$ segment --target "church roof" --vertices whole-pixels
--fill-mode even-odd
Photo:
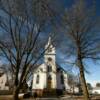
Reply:
[[[41,63],[43,64],[38,64],[33,67],[33,73],[35,71],[40,67],[42,66],[40,65],[44,65],[46,68],[46,63]],[[57,63],[56,62],[57,71],[64,71],[66,73],[68,72],[63,68]]]
[[[62,70],[66,73],[68,72],[63,68],[57,63],[56,62],[57,68],[57,70]]]

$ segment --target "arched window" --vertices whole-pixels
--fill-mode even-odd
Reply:
[[[63,88],[64,92],[66,89],[64,85]]]
[[[47,66],[48,72],[51,72],[52,70],[52,66],[50,65]]]
[[[64,84],[64,77],[65,76],[61,75],[61,84]]]
[[[37,75],[36,82],[38,85],[39,83],[39,75]]]

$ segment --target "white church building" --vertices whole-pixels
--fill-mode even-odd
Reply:
[[[33,78],[32,91],[38,95],[41,96],[45,94],[47,95],[51,94],[53,95],[58,94],[58,95],[63,93],[65,91],[69,91],[70,88],[68,84],[68,77],[67,72],[56,63],[56,52],[55,48],[51,43],[51,38],[49,38],[48,42],[45,47],[45,49],[47,49],[44,55],[44,63],[40,65],[37,67],[36,68],[33,73]]]
[[[8,78],[7,80],[7,75],[1,67],[0,70],[0,90],[9,90],[9,88],[7,84]]]

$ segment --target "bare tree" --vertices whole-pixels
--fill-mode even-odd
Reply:
[[[68,73],[68,83],[70,87],[70,91],[72,95],[76,93],[77,92],[79,91],[76,91],[76,88],[80,88],[78,87],[79,81],[79,77],[78,76],[73,74],[73,73],[72,71],[69,75]]]
[[[73,95],[74,93],[75,81],[74,77],[75,76],[70,74],[68,78],[68,83],[70,86],[70,91]]]
[[[92,92],[90,92],[93,88],[91,84],[92,83],[87,83],[87,87],[90,94]]]
[[[54,10],[53,11],[53,6],[55,9],[55,4],[54,6],[52,1],[51,3],[50,0],[45,1],[43,0],[29,0],[30,2],[30,3],[26,0],[5,0],[1,2],[0,17],[0,27],[1,31],[0,42],[0,53],[3,58],[6,58],[7,62],[9,63],[14,76],[14,88],[13,95],[14,100],[18,100],[18,94],[20,90],[24,83],[30,75],[30,72],[36,67],[37,61],[38,63],[43,56],[45,52],[48,48],[49,46],[44,50],[43,50],[46,39],[47,38],[49,34],[44,34],[44,30],[47,31],[49,30],[48,26],[52,26],[54,27],[55,22],[54,18],[56,14]]]
[[[82,0],[79,0],[73,4],[71,8],[67,9],[65,12],[64,19],[63,17],[64,21],[65,27],[64,33],[65,32],[68,38],[67,37],[67,41],[71,41],[69,42],[71,43],[67,42],[69,43],[69,48],[70,48],[68,52],[70,52],[71,56],[74,56],[72,57],[76,59],[75,60],[76,66],[78,66],[80,73],[80,79],[83,92],[84,96],[84,100],[90,100],[89,97],[88,89],[87,89],[85,77],[84,72],[86,69],[85,62],[86,64],[87,59],[96,60],[100,59],[100,53],[99,46],[98,46],[100,43],[100,35],[98,30],[98,26],[100,21],[97,19],[99,19],[97,15],[96,15],[94,11],[95,11],[94,8],[96,6],[87,7],[86,3]]]
[[[100,83],[96,83],[96,87],[100,87]]]

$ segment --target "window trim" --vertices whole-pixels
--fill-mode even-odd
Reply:
[[[51,65],[47,65],[47,70],[48,72],[52,72],[52,66]]]
[[[60,77],[61,79],[61,84],[64,84],[64,77],[62,73]]]
[[[40,77],[41,76],[37,75],[36,80],[36,84],[39,84],[39,81]]]

